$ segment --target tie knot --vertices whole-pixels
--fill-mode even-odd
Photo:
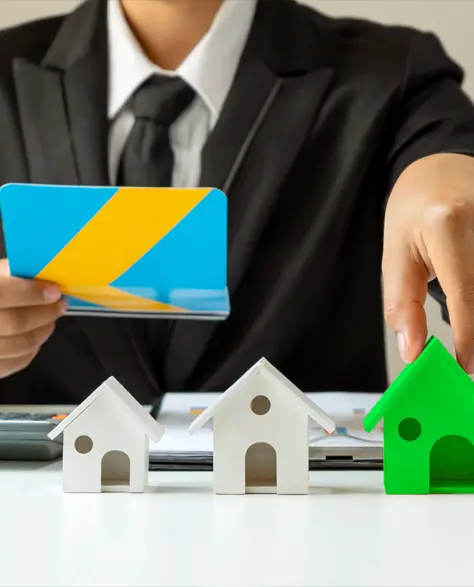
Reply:
[[[191,103],[195,96],[194,90],[185,82],[181,79],[176,77],[167,77],[155,75],[150,78],[139,87],[133,96],[131,103],[132,110],[136,118],[148,119],[153,120],[157,123],[164,126],[171,126],[175,121]]]

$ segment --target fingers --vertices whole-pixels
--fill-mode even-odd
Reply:
[[[8,259],[4,258],[3,258],[1,259],[0,260],[0,277],[9,277],[10,275],[10,270],[9,263]]]
[[[0,378],[6,377],[27,367],[37,354],[44,343],[53,333],[57,319],[66,312],[67,303],[61,298],[61,291],[56,285],[43,282],[10,277],[9,265],[7,259],[0,259]]]
[[[56,320],[65,312],[66,304],[63,300],[55,304],[30,308],[0,309],[0,378],[6,377],[26,368],[38,353],[41,347],[54,331]]]
[[[65,311],[66,307],[66,302],[63,300],[55,304],[50,304],[42,306],[38,306],[19,308],[14,310],[4,309],[0,309],[0,337],[13,337],[34,331],[40,328],[55,322]]]
[[[433,225],[427,235],[430,258],[440,285],[446,296],[450,322],[452,329],[457,360],[467,373],[474,374],[474,234],[470,221],[471,215],[461,206],[439,211],[434,220]]]
[[[0,275],[0,309],[27,307],[53,303],[58,301],[61,297],[61,291],[57,286],[33,280],[27,280]]]
[[[28,357],[36,353],[39,347],[41,347],[52,334],[55,328],[55,321],[23,334],[9,337],[3,336],[0,337],[0,359],[19,359],[23,357]]]
[[[35,351],[28,355],[25,355],[21,357],[3,360],[0,361],[0,378],[4,378],[9,376],[22,370],[27,367],[36,356],[41,348],[39,346]]]
[[[396,333],[400,355],[403,361],[410,363],[416,359],[423,349],[427,338],[427,323],[424,305],[427,296],[428,280],[428,271],[423,263],[415,259],[408,247],[400,238],[386,244],[382,264],[383,282],[384,310],[385,320]]]

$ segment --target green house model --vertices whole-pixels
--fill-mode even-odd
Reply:
[[[400,374],[365,418],[364,425],[367,432],[371,432],[383,417],[384,441],[384,482],[386,494],[474,493],[474,383],[454,358],[435,337],[431,337],[417,360],[406,366]]]

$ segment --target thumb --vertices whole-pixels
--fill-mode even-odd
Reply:
[[[0,277],[11,277],[10,270],[8,259],[4,258],[5,259],[0,259]]]
[[[413,362],[423,350],[427,336],[427,321],[424,306],[426,300],[428,288],[428,272],[424,263],[415,260],[407,245],[392,247],[387,247],[384,251],[382,266],[383,282],[384,310],[385,319],[388,324],[396,333],[400,355],[403,361],[407,363]]]

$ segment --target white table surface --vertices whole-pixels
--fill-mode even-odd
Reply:
[[[385,496],[380,472],[311,472],[311,490],[308,496],[249,495],[245,496],[214,496],[211,489],[211,473],[157,472],[150,474],[150,490],[147,494],[106,493],[90,495],[61,493],[61,464],[0,463],[0,586],[163,586],[170,587],[219,586],[259,587],[348,586],[474,586],[474,496]]]

